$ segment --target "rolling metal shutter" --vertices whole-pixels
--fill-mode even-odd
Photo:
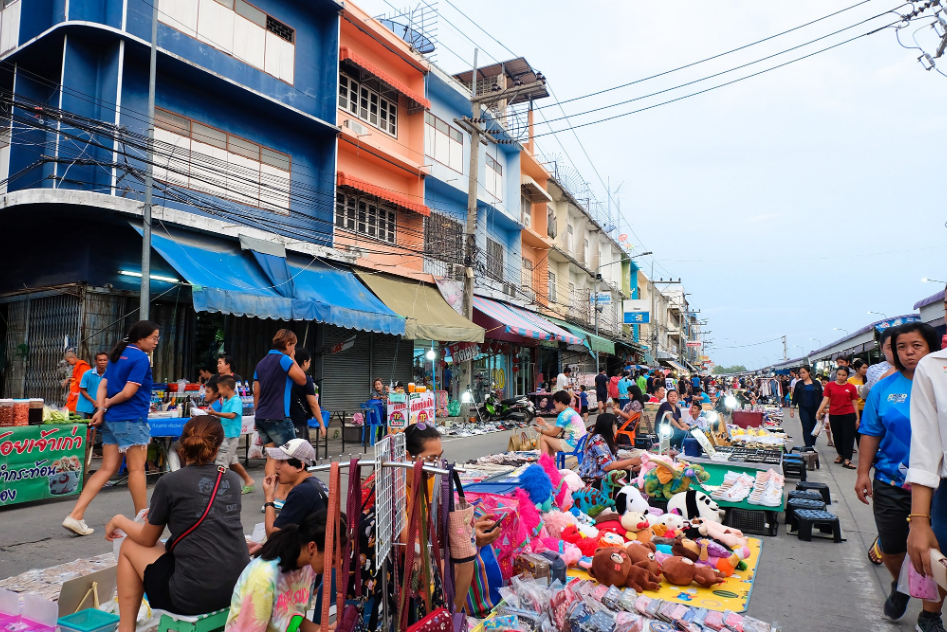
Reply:
[[[371,379],[381,378],[384,383],[403,381],[406,385],[413,380],[413,357],[414,341],[404,339],[398,336],[392,336],[381,334],[373,334],[372,371]]]
[[[325,341],[324,348],[327,352],[323,357],[320,402],[326,410],[333,412],[345,411],[349,415],[360,410],[360,405],[368,400],[372,376],[368,372],[371,365],[371,333],[347,329],[325,324]],[[354,333],[355,337],[354,347],[336,354],[327,353],[334,346],[350,338]]]

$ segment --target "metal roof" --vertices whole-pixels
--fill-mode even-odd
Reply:
[[[539,73],[533,69],[525,59],[521,57],[478,68],[478,92],[480,91],[479,84],[483,81],[491,80],[503,74],[510,80],[510,88],[518,82],[527,85],[539,82],[538,77]],[[521,95],[509,100],[508,105],[512,105],[550,96],[548,92],[544,87],[541,91],[525,95]],[[454,77],[469,87],[471,83],[473,70],[455,74]]]
[[[945,290],[942,290],[937,293],[926,298],[921,300],[914,304],[913,308],[918,309],[934,303],[944,301],[945,297]]]

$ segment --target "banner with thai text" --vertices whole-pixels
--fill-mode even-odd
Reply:
[[[87,431],[87,424],[68,424],[46,425],[0,428],[0,506],[24,502],[75,495],[81,491],[83,476]]]

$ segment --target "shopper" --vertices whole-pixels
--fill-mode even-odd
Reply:
[[[649,403],[664,403],[666,400],[666,396],[667,390],[664,385],[658,385],[655,389],[649,400]]]
[[[580,416],[570,407],[571,397],[567,392],[559,390],[553,396],[554,408],[558,414],[555,426],[550,426],[544,419],[538,419],[538,430],[540,434],[540,451],[554,457],[558,451],[569,452],[574,451],[579,441],[587,432]]]
[[[370,394],[370,399],[377,400],[387,401],[389,396],[389,390],[381,378],[375,378],[372,383],[372,388]]]
[[[217,465],[231,469],[239,475],[244,483],[240,494],[248,494],[255,491],[255,483],[241,463],[238,455],[242,424],[243,401],[236,393],[236,380],[230,375],[225,375],[216,381],[205,386],[206,397],[208,401],[215,400],[207,410],[207,414],[218,418],[224,430],[224,440],[219,449],[216,461]]]
[[[311,363],[311,353],[306,349],[302,348],[295,351],[295,360],[305,375],[306,381],[305,385],[292,384],[290,407],[290,414],[296,433],[296,437],[309,441],[309,420],[315,419],[319,427],[320,437],[324,438],[327,433],[318,399],[313,378],[308,373]]]
[[[865,401],[865,397],[868,391],[865,387],[866,383],[866,375],[868,368],[868,364],[860,358],[855,358],[851,364],[851,375],[847,382],[855,386],[858,397],[855,406],[860,417],[864,411]],[[861,437],[860,432],[856,431],[855,440],[855,444],[856,448],[854,452],[858,452],[857,448]]]
[[[878,531],[882,560],[892,576],[892,589],[884,605],[884,614],[889,619],[898,621],[904,614],[910,597],[897,591],[896,587],[907,547],[911,509],[911,490],[905,479],[909,466],[915,460],[911,457],[912,433],[911,405],[913,380],[918,361],[930,351],[936,351],[939,343],[935,330],[926,324],[912,323],[892,340],[903,348],[904,354],[898,357],[899,368],[896,373],[878,382],[869,393],[861,420],[860,456],[855,490],[859,500],[867,504],[872,498],[875,521]],[[939,615],[943,604],[939,602],[924,602],[925,620]],[[874,481],[869,475],[874,467]]]
[[[624,406],[628,404],[628,390],[633,383],[628,372],[623,370],[621,378],[618,383],[618,403],[620,408],[624,408]]]
[[[848,372],[850,377],[851,371],[849,358],[844,357],[840,357],[836,359],[836,369],[831,372],[829,376],[829,381],[836,381],[837,377],[837,372],[838,368],[844,367]]]
[[[112,541],[119,537],[118,530],[127,534],[121,546],[117,562],[117,578],[120,632],[134,632],[143,594],[147,594],[150,607],[182,615],[198,615],[224,608],[229,604],[235,583],[249,561],[248,549],[240,519],[241,513],[240,479],[235,473],[220,469],[213,463],[225,435],[220,422],[212,416],[199,416],[187,421],[182,432],[180,454],[184,467],[161,477],[155,485],[146,522],[140,523],[121,515],[114,516],[106,527],[106,539]],[[166,527],[171,532],[166,544],[161,544],[160,539]]]
[[[84,419],[91,419],[96,407],[96,399],[100,382],[105,373],[108,363],[108,353],[103,351],[97,353],[94,359],[96,367],[83,373],[79,383],[79,398],[76,404],[75,411]]]
[[[795,409],[798,408],[805,446],[812,447],[816,445],[816,437],[811,434],[818,423],[816,419],[820,404],[823,398],[823,387],[817,380],[812,379],[811,367],[802,365],[799,369],[799,377],[793,389],[790,407],[790,418],[795,417]]]
[[[615,439],[615,435],[619,425],[618,419],[614,414],[604,413],[597,417],[594,427],[585,443],[583,459],[579,467],[579,475],[588,483],[594,487],[600,489],[602,480],[609,472],[620,469],[627,470],[640,465],[641,461],[640,457],[618,460],[616,455],[618,449]]]
[[[883,361],[868,368],[866,375],[866,386],[869,392],[878,381],[895,373],[891,344],[891,338],[898,329],[898,326],[889,327],[882,331],[879,343],[884,359]]]
[[[566,391],[571,394],[572,390],[571,377],[572,369],[567,365],[557,377],[556,383],[555,387],[556,391]]]
[[[287,329],[280,329],[272,340],[273,349],[258,363],[254,375],[253,392],[255,411],[255,423],[256,429],[266,448],[284,445],[297,436],[290,414],[292,384],[306,385],[306,374],[293,360],[297,339],[296,334]],[[271,459],[267,459],[265,470],[266,477],[272,475],[276,469]]]
[[[281,529],[290,524],[297,524],[307,515],[327,508],[327,490],[322,482],[307,470],[315,462],[315,454],[312,445],[303,439],[294,438],[282,446],[267,448],[267,455],[274,464],[274,474],[268,475],[264,478],[263,486],[265,501],[263,506],[265,514],[265,530],[268,538],[275,530]],[[288,491],[283,502],[277,499],[277,485],[285,485]]]
[[[609,380],[604,366],[601,366],[595,378],[596,395],[598,412],[601,414],[605,412],[608,395],[608,386]]]
[[[689,427],[682,421],[682,411],[678,405],[679,393],[676,389],[671,389],[667,391],[667,399],[659,407],[655,417],[659,430],[662,423],[666,423],[670,424],[672,431],[670,442],[672,446],[680,449],[684,440],[688,435]]]
[[[608,394],[614,403],[618,401],[620,392],[618,388],[618,385],[621,379],[619,370],[616,370],[612,377],[609,379],[608,390]]]
[[[142,320],[132,325],[125,339],[117,344],[110,353],[107,369],[100,381],[96,397],[97,409],[92,418],[91,425],[101,430],[103,453],[101,467],[86,480],[79,498],[68,516],[64,519],[62,526],[79,535],[90,535],[95,531],[84,522],[84,512],[100,490],[118,470],[124,455],[128,474],[127,485],[133,501],[136,514],[147,506],[147,492],[145,474],[147,447],[151,440],[148,419],[152,382],[151,364],[148,356],[157,346],[159,338],[159,327],[152,321]]]
[[[588,396],[585,385],[580,385],[580,392],[578,393],[578,397],[580,409],[579,411],[582,417],[584,425],[588,423],[589,411],[589,407]]]
[[[80,395],[80,385],[83,374],[91,369],[89,363],[84,360],[78,358],[74,348],[67,348],[64,354],[64,359],[72,368],[72,376],[62,382],[61,386],[68,389],[66,404],[66,408],[72,412],[76,412],[76,408]]]
[[[636,383],[639,388],[641,393],[647,393],[647,369],[641,369],[638,373]]]
[[[325,509],[303,517],[298,523],[290,524],[269,538],[260,550],[257,557],[250,562],[239,576],[232,594],[225,632],[285,632],[293,627],[293,618],[301,618],[300,632],[318,632],[321,626],[306,618],[314,591],[319,592],[321,583],[317,584],[317,577],[331,576],[331,569],[340,561],[333,558],[334,551],[327,556],[325,550],[328,514]],[[339,543],[344,551],[347,542],[347,518],[343,512],[340,517]]]
[[[835,370],[836,380],[826,384],[823,390],[823,399],[817,413],[817,419],[821,419],[827,410],[838,456],[834,463],[841,463],[846,469],[857,469],[851,461],[854,446],[855,434],[859,423],[858,412],[854,405],[858,398],[856,388],[847,382],[849,375],[847,366],[841,365]]]

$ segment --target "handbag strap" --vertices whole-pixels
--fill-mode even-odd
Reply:
[[[354,560],[354,598],[360,598],[362,590],[361,581],[360,544],[359,538],[361,529],[362,502],[361,495],[361,469],[358,459],[351,459],[349,466],[349,487],[347,505],[347,516],[349,523],[349,537],[343,557],[342,579],[346,592],[350,577],[350,565]]]
[[[198,520],[193,525],[174,540],[167,549],[170,554],[179,542],[194,531],[204,520],[208,516],[210,512],[219,489],[222,478],[226,470],[223,466],[218,466],[218,475],[213,489],[204,512]]]
[[[326,531],[324,553],[331,560],[337,560],[335,553],[340,544],[337,537],[339,528],[338,521],[339,491],[339,463],[333,462],[330,468],[330,475]],[[332,573],[337,563],[331,563],[324,567],[322,582],[322,599],[321,630],[329,630],[330,598],[332,579]],[[337,603],[337,616],[341,615],[342,610]],[[336,590],[339,596],[344,595],[344,590]]]
[[[415,556],[415,548],[417,544],[418,529],[421,511],[422,495],[421,489],[423,474],[423,461],[416,461],[414,467],[414,474],[412,488],[412,501],[409,516],[409,522],[405,556],[405,562],[403,570],[403,583],[399,598],[399,623],[398,631],[403,632],[407,630],[408,618],[408,610],[407,605],[409,597],[410,584]]]
[[[450,551],[450,515],[454,508],[454,491],[453,487],[454,477],[458,476],[453,465],[449,465],[450,474],[444,476],[442,481],[441,518],[444,552],[444,566],[443,581],[445,601],[447,601],[449,610],[452,615],[456,614],[454,576],[454,563]]]

